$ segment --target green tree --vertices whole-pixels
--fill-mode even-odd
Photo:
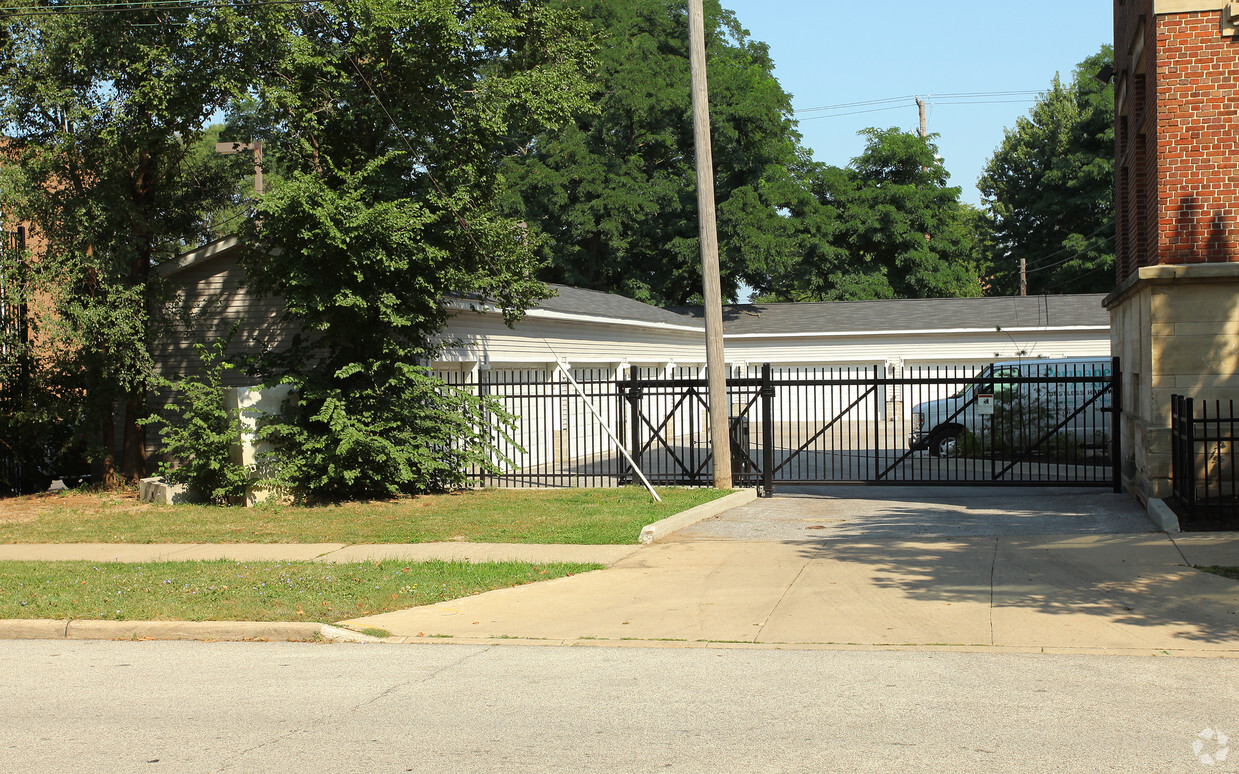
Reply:
[[[590,100],[597,110],[580,113],[572,124],[529,137],[503,170],[509,186],[505,208],[549,237],[543,253],[551,265],[540,275],[547,280],[618,293],[652,303],[683,304],[700,292],[701,282],[687,25],[683,2],[668,0],[557,0],[557,7],[577,10],[593,23],[602,43]],[[735,297],[740,281],[763,287],[795,252],[798,225],[786,214],[804,204],[807,193],[799,177],[808,162],[793,120],[789,97],[775,79],[767,45],[751,39],[732,13],[706,0],[707,52],[723,294]]]
[[[132,479],[145,470],[145,436],[141,426],[151,368],[148,346],[159,301],[152,268],[194,237],[202,225],[198,214],[227,200],[235,190],[235,161],[193,153],[205,118],[245,91],[251,81],[257,54],[262,51],[274,10],[265,6],[199,8],[189,5],[126,8],[112,13],[79,12],[32,4],[26,13],[7,15],[0,41],[0,121],[4,123],[9,160],[0,194],[15,216],[32,222],[35,236],[46,245],[31,265],[31,283],[40,308],[38,337],[44,356],[36,359],[47,372],[39,380],[64,407],[63,418],[80,421],[96,442],[94,452],[109,480],[118,472]],[[118,466],[112,455],[116,426],[122,427],[123,456]]]
[[[996,249],[990,259],[990,292],[999,295],[1019,292],[1019,258],[1027,259],[1029,293],[1068,293],[1103,292],[1113,287],[1114,239],[1114,86],[1098,82],[1093,76],[1114,60],[1112,47],[1108,44],[1078,65],[1069,84],[1063,85],[1058,75],[1028,114],[1017,121],[986,166],[979,184],[992,225]]]
[[[467,5],[426,0],[348,0],[289,13],[287,36],[258,89],[260,124],[270,127],[269,145],[278,149],[284,178],[261,199],[249,238],[253,248],[245,261],[256,287],[279,295],[307,335],[289,352],[267,363],[271,378],[295,386],[297,403],[263,432],[280,445],[287,478],[310,498],[383,496],[459,483],[462,466],[486,463],[489,432],[483,404],[430,378],[418,364],[435,353],[431,338],[447,321],[445,298],[453,294],[489,299],[513,318],[547,290],[535,277],[540,243],[519,221],[496,213],[500,161],[514,149],[512,137],[531,136],[588,108],[584,75],[594,43],[573,13],[528,2],[481,0]]]
[[[960,188],[946,186],[949,177],[930,139],[896,129],[870,129],[860,132],[868,138],[864,152],[845,169],[820,165],[808,182],[819,206],[803,218],[804,236],[799,259],[777,283],[774,291],[764,296],[769,299],[805,301],[977,296],[981,293],[973,256],[972,214],[959,202]]]

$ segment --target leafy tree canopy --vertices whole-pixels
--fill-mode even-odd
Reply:
[[[960,188],[947,186],[948,175],[931,139],[893,128],[884,130],[870,128],[861,132],[868,138],[864,152],[845,169],[819,165],[808,182],[819,206],[800,218],[805,232],[800,259],[763,299],[814,301],[975,296],[981,294],[972,253],[974,243],[970,212],[959,202]]]
[[[578,11],[594,25],[602,45],[589,99],[597,109],[582,113],[568,126],[530,136],[503,168],[508,182],[506,209],[549,237],[543,252],[551,266],[541,275],[547,280],[615,292],[652,303],[683,304],[700,292],[701,281],[687,25],[683,3],[670,0],[556,0],[555,7]],[[775,79],[767,46],[751,39],[732,13],[707,0],[707,51],[723,294],[734,297],[741,281],[763,286],[796,251],[797,225],[788,212],[808,206],[800,172],[809,163],[795,130],[789,97]]]
[[[1076,293],[1105,291],[1113,287],[1114,237],[1114,174],[1113,85],[1099,83],[1093,76],[1113,60],[1112,46],[1106,45],[1078,65],[1069,84],[1064,85],[1057,76],[1026,117],[1021,117],[988,162],[979,183],[992,224],[996,249],[989,268],[992,293],[1011,294],[1019,291],[1019,258],[1027,258],[1029,293]]]
[[[224,203],[234,190],[235,161],[193,152],[206,118],[245,91],[268,40],[275,11],[264,6],[197,8],[189,5],[126,9],[116,13],[60,13],[55,6],[31,5],[29,14],[6,16],[0,36],[0,114],[11,164],[5,169],[1,194],[10,213],[32,223],[36,240],[44,244],[30,279],[45,311],[38,337],[46,349],[39,378],[45,404],[59,395],[66,418],[81,422],[100,443],[100,456],[112,448],[113,406],[124,405],[122,471],[128,478],[142,474],[144,465],[144,436],[137,422],[144,414],[145,387],[151,368],[148,350],[157,295],[151,268],[194,237],[201,224],[199,213]]]
[[[278,294],[307,333],[306,341],[271,366],[273,376],[295,386],[299,397],[291,414],[268,431],[268,437],[283,442],[289,476],[310,497],[350,497],[395,494],[457,483],[461,465],[485,461],[474,454],[486,434],[480,406],[430,380],[417,364],[434,353],[432,338],[448,319],[443,299],[454,294],[477,295],[500,303],[512,319],[547,290],[533,275],[540,265],[539,240],[518,221],[496,212],[500,162],[513,150],[512,137],[532,136],[589,108],[584,73],[595,44],[571,11],[509,0],[481,0],[465,5],[434,0],[345,0],[289,13],[285,40],[260,81],[256,119],[279,150],[282,178],[259,202],[246,263],[256,287]]]

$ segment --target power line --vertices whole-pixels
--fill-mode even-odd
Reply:
[[[1034,269],[1029,269],[1024,273],[1030,274],[1058,267],[1071,261],[1079,257],[1089,250],[1085,249],[1075,253],[1062,260],[1053,263],[1040,266]],[[1112,235],[1104,240],[1108,243],[1114,240],[1116,236]]]
[[[148,13],[166,11],[195,11],[282,5],[302,5],[306,0],[236,0],[232,2],[210,2],[206,3],[184,2],[159,2],[151,3],[129,2],[105,3],[83,3],[61,6],[45,6],[37,10],[31,10],[29,6],[0,6],[0,18],[38,17],[55,16],[70,16],[103,13],[123,13],[127,12]]]
[[[897,105],[887,107],[877,108],[825,115],[810,116],[799,119],[801,121],[806,121],[833,118],[846,116],[879,112],[894,110],[901,110],[906,109],[906,105]]]
[[[838,113],[799,117],[799,121],[808,121],[887,111],[907,109],[908,105],[894,105],[890,106]],[[925,104],[931,107],[942,106],[982,105],[999,104],[1028,104],[1037,101],[1033,99],[1016,99],[1014,100],[991,100],[960,102],[947,102],[929,101]]]
[[[868,106],[914,99],[916,95],[906,95],[902,96],[886,98],[796,109],[795,113],[817,112]],[[1006,97],[1033,95],[1040,95],[1042,90],[1014,90],[1012,91],[940,93],[935,96],[944,99],[960,99]]]
[[[1084,236],[1085,239],[1090,239],[1115,224],[1115,221],[1110,220],[1093,232]],[[1064,253],[1072,248],[1065,247],[1035,260],[1041,263]],[[1066,260],[1076,257],[1084,251],[1080,251]],[[1036,268],[1048,268],[1043,265]]]
[[[799,109],[793,111],[798,113],[822,111],[865,106],[901,101],[914,98],[915,95],[908,95],[904,96],[855,102]]]

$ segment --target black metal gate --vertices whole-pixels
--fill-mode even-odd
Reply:
[[[759,486],[770,493],[779,484],[840,484],[1040,486],[1106,486],[1119,491],[1118,461],[1119,369],[1115,361],[1028,361],[985,368],[931,367],[896,371],[884,365],[854,368],[773,368],[767,363],[758,374],[727,379],[733,476],[737,486]],[[653,483],[705,486],[712,481],[712,457],[706,428],[707,394],[705,378],[642,378],[636,372],[619,384],[625,438],[635,462]]]

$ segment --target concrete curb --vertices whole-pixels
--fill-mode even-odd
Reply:
[[[1170,533],[1178,533],[1182,531],[1177,515],[1162,499],[1149,498],[1147,508],[1147,515],[1161,530]]]
[[[639,540],[641,544],[648,544],[662,540],[677,531],[732,509],[752,502],[757,499],[757,489],[742,489],[720,498],[679,513],[644,527],[641,532]]]
[[[195,622],[173,621],[106,621],[84,620],[9,619],[0,621],[0,639],[20,639],[197,640],[310,642],[323,640],[323,623],[279,622],[210,621]]]

